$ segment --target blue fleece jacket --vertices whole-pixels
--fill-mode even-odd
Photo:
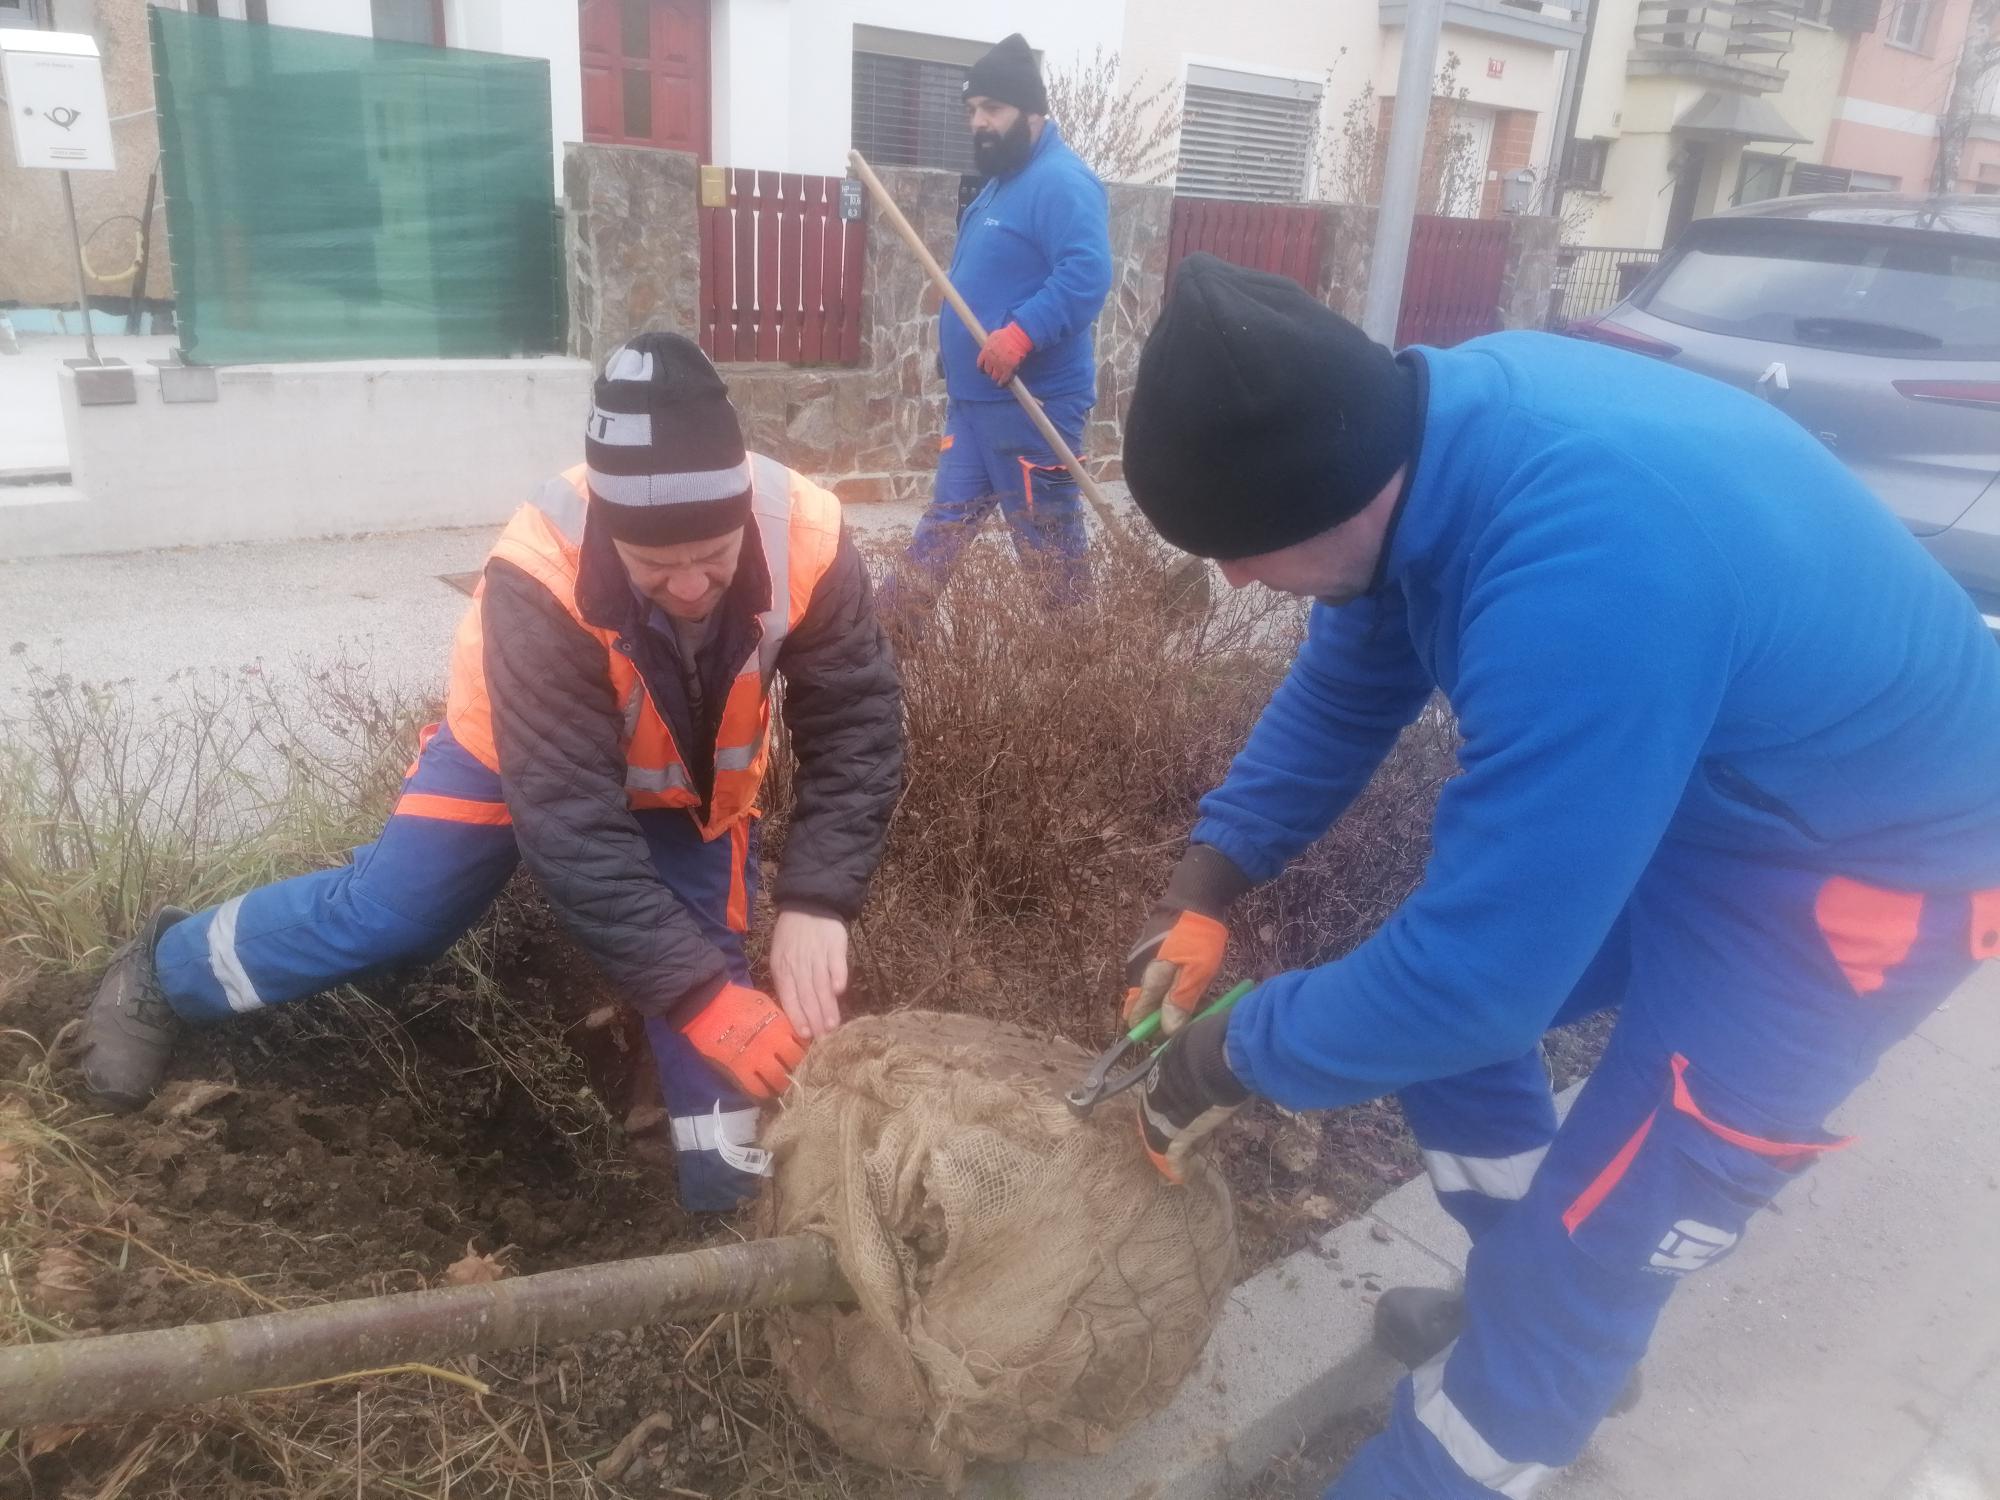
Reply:
[[[1342,960],[1268,980],[1237,1005],[1227,1034],[1230,1064],[1249,1088],[1293,1107],[1334,1107],[1526,1053],[1578,981],[1663,843],[1927,892],[2000,886],[2000,657],[1970,601],[1880,503],[1804,429],[1747,393],[1647,358],[1539,333],[1501,333],[1445,351],[1410,351],[1428,376],[1421,447],[1374,593],[1343,607],[1314,606],[1306,644],[1192,833],[1260,880],[1274,876],[1338,818],[1436,687],[1452,702],[1463,738],[1462,773],[1443,790],[1424,882],[1375,935]]]
[[[1016,373],[1034,394],[1045,401],[1096,393],[1092,329],[1112,283],[1105,189],[1088,167],[1063,141],[1051,119],[1021,170],[987,182],[962,215],[949,277],[989,332],[1017,322],[1035,345]],[[948,393],[953,400],[1012,400],[1010,393],[977,369],[978,344],[949,306],[940,311],[940,346]]]

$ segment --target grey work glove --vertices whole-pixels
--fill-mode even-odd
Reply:
[[[1155,905],[1127,958],[1123,1021],[1128,1028],[1158,1009],[1163,1033],[1170,1037],[1184,1026],[1221,969],[1227,940],[1226,916],[1231,905],[1254,884],[1233,861],[1208,845],[1191,844],[1176,868],[1160,901]]]

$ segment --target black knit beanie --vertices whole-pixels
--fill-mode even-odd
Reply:
[[[1049,112],[1048,98],[1039,67],[1033,52],[1021,34],[1015,33],[998,43],[973,65],[964,84],[963,97],[983,96],[1018,108],[1028,114],[1046,116]]]
[[[750,516],[751,474],[738,420],[719,373],[697,344],[676,333],[642,333],[613,351],[596,383],[585,443],[588,488],[594,508],[614,538],[647,547],[713,539],[744,525]]]
[[[1338,526],[1364,508],[1417,449],[1419,422],[1417,376],[1390,353],[1286,278],[1236,267],[1203,252],[1179,263],[1165,308],[1144,346],[1125,428],[1122,463],[1134,500],[1163,538],[1189,554],[1225,560],[1256,556],[1290,546]]]

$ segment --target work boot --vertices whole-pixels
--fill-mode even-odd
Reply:
[[[168,1063],[176,1036],[184,1024],[163,995],[154,959],[159,936],[190,913],[179,908],[163,907],[115,954],[89,1006],[84,1020],[82,1070],[85,1087],[97,1101],[116,1114],[139,1110],[153,1097]]]
[[[1419,1287],[1394,1287],[1382,1293],[1375,1307],[1374,1338],[1376,1345],[1412,1371],[1432,1360],[1458,1337],[1464,1325],[1465,1303],[1462,1292]],[[1642,1394],[1641,1370],[1635,1366],[1608,1415],[1621,1416],[1636,1406]]]

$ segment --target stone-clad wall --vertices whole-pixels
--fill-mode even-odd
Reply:
[[[639,147],[570,145],[564,159],[565,231],[570,354],[601,366],[610,349],[632,333],[657,328],[694,333],[698,327],[699,265],[696,159],[691,154]]]
[[[1113,285],[1095,329],[1099,395],[1085,437],[1083,456],[1101,479],[1121,477],[1122,426],[1135,382],[1140,352],[1164,301],[1172,199],[1171,188],[1115,184],[1109,187]]]
[[[921,267],[871,201],[867,202],[868,248],[864,277],[862,357],[856,368],[727,363],[721,368],[743,420],[748,443],[835,489],[847,501],[928,497],[944,420],[944,387],[937,371],[938,296]],[[698,316],[697,171],[693,156],[645,148],[571,145],[565,162],[571,353],[600,363],[612,345],[636,331],[661,327],[694,335]],[[1082,456],[1101,477],[1118,478],[1122,427],[1144,341],[1164,299],[1172,197],[1168,188],[1114,184],[1109,188],[1114,284],[1096,329],[1100,385]],[[1358,319],[1375,219],[1373,208],[1329,204],[1315,295],[1346,316]],[[1516,220],[1501,314],[1504,327],[1537,326],[1546,307],[1555,239],[1552,220]],[[890,167],[879,174],[933,254],[948,265],[955,232],[958,184],[956,173]]]

